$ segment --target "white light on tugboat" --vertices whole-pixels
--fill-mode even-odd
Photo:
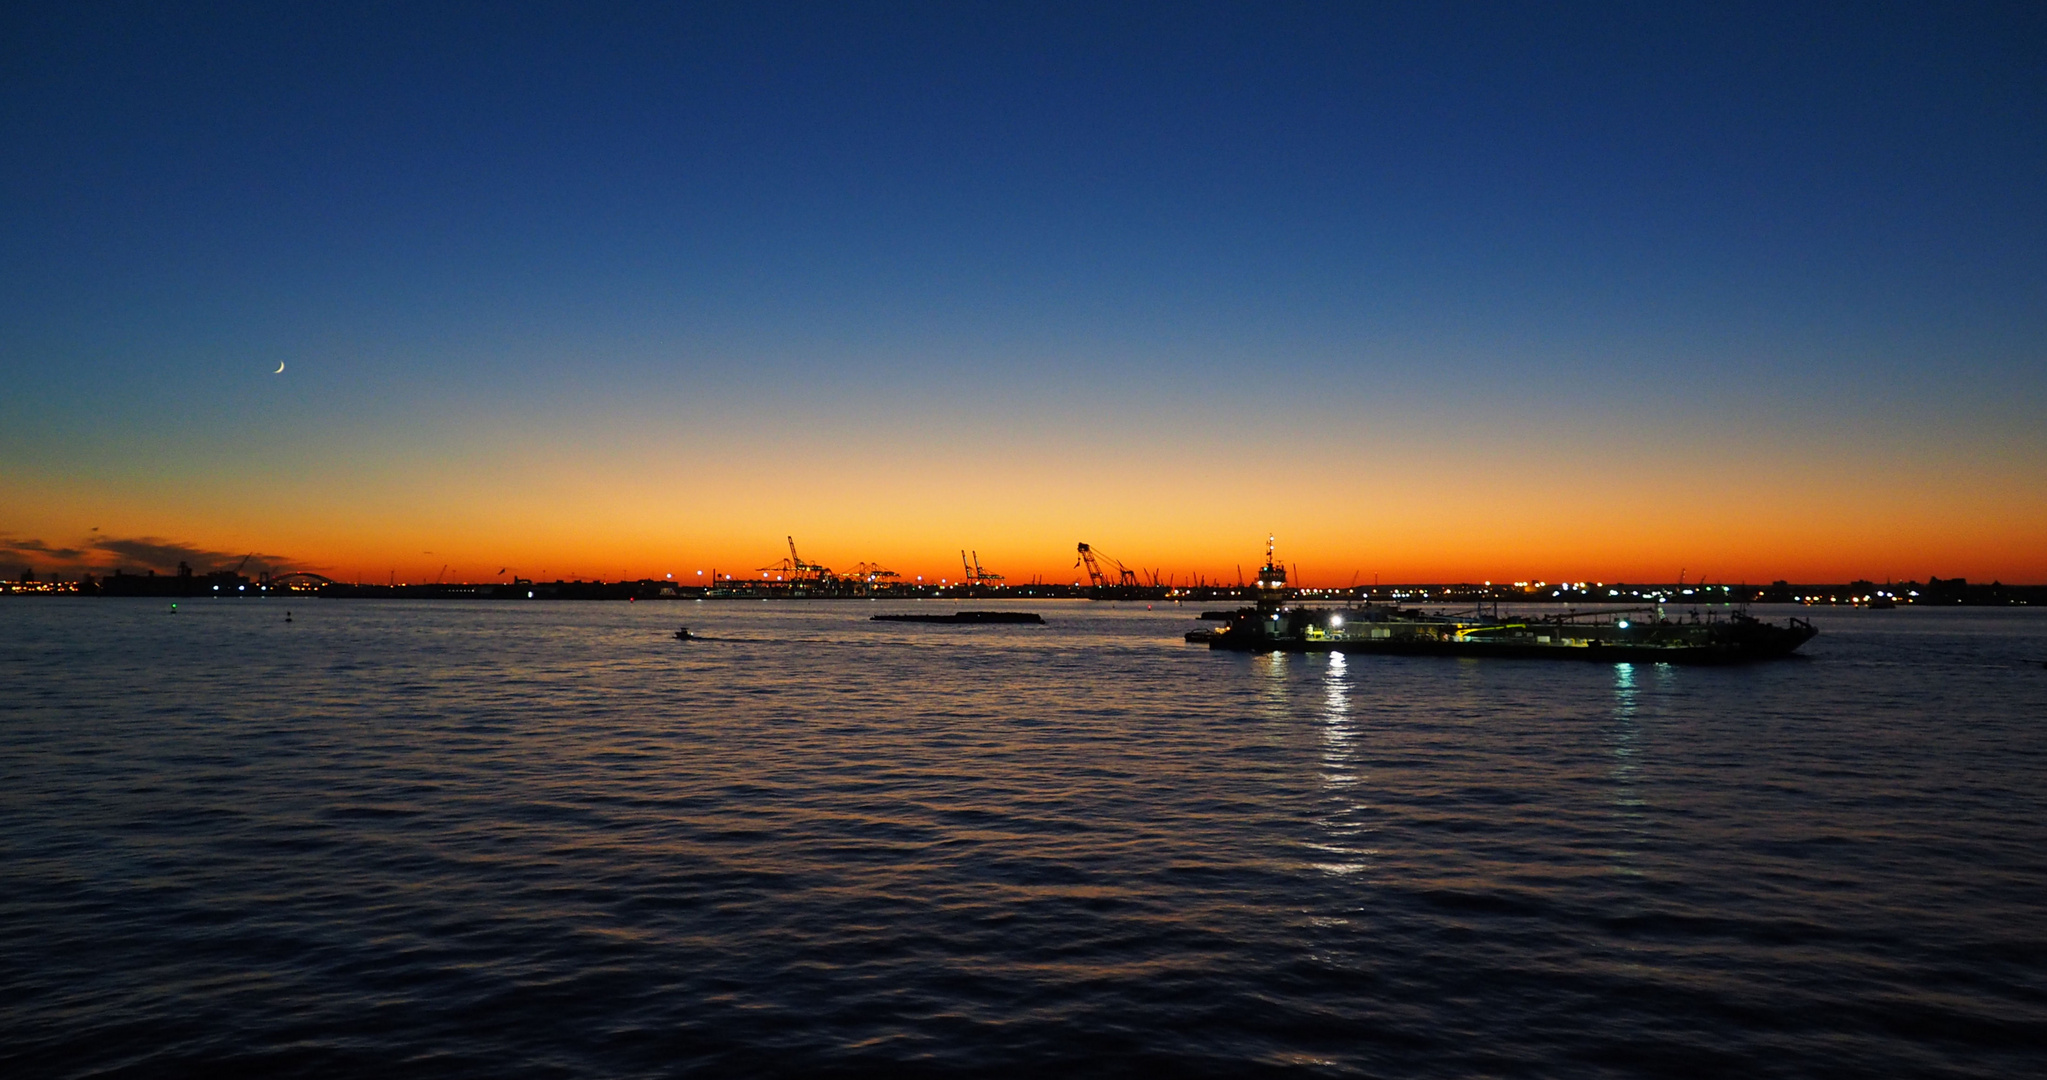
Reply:
[[[1340,615],[1332,615],[1328,624],[1333,628],[1340,627],[1344,621]]]

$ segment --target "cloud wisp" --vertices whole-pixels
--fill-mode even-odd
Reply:
[[[0,559],[45,573],[104,573],[117,569],[132,568],[169,572],[184,564],[197,573],[241,567],[244,573],[274,572],[291,568],[293,560],[279,554],[251,553],[237,554],[153,536],[129,538],[95,537],[82,547],[57,546],[40,539],[0,535]]]

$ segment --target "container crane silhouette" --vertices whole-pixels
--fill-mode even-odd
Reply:
[[[1004,580],[1004,576],[983,568],[979,563],[977,550],[972,553],[972,560],[969,564],[969,552],[963,549],[961,553],[964,579],[969,585],[987,585]]]
[[[792,536],[787,537],[789,557],[777,564],[758,568],[761,573],[778,572],[787,575],[791,584],[823,584],[834,580],[834,574],[830,569],[820,564],[808,563],[800,558]]]

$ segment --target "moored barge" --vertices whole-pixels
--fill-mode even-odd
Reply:
[[[1325,652],[1574,659],[1607,662],[1693,663],[1736,663],[1791,656],[1818,632],[1807,620],[1792,618],[1782,626],[1736,612],[1709,618],[1668,619],[1657,608],[1579,612],[1533,617],[1486,617],[1480,612],[1450,614],[1393,606],[1368,605],[1346,609],[1305,608],[1289,605],[1284,571],[1268,550],[1267,564],[1260,569],[1257,606],[1233,612],[1226,624],[1205,634],[1210,649],[1247,652]]]

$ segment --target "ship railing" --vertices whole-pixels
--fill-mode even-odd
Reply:
[[[1454,631],[1454,636],[1461,641],[1474,635],[1488,634],[1512,630],[1526,630],[1530,626],[1524,622],[1505,622],[1503,623],[1491,623],[1483,626],[1459,627]]]
[[[1572,611],[1540,616],[1535,621],[1550,623],[1561,623],[1587,618],[1598,618],[1640,613],[1657,613],[1660,609],[1655,606],[1631,606],[1585,611]]]

